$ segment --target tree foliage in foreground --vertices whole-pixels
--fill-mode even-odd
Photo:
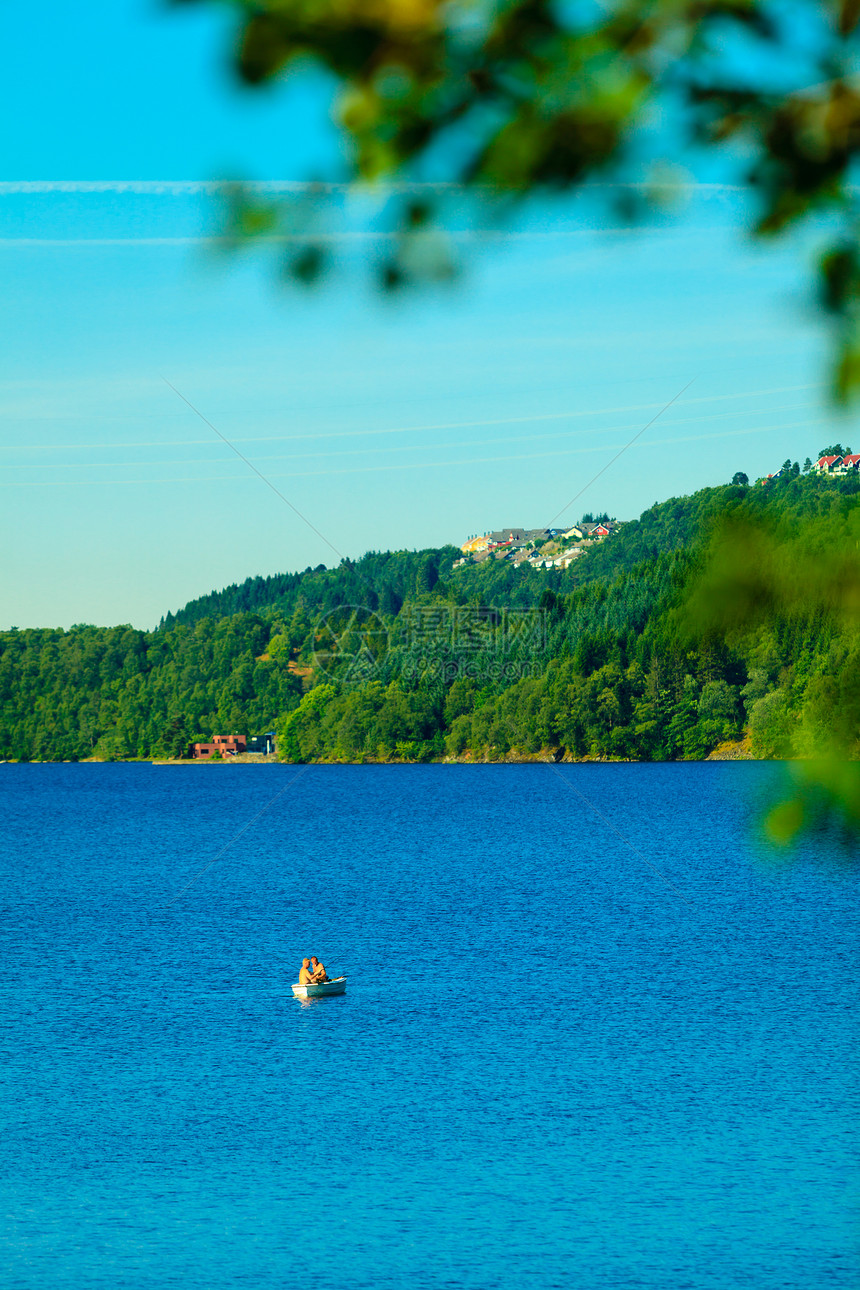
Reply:
[[[560,4],[549,0],[322,0],[216,0],[236,12],[238,27],[233,63],[246,86],[266,85],[298,69],[316,65],[335,86],[333,111],[345,141],[337,171],[316,178],[388,183],[392,251],[380,264],[385,286],[453,272],[450,246],[433,225],[447,199],[453,220],[471,222],[463,194],[488,215],[502,217],[529,194],[568,192],[590,181],[615,183],[617,214],[633,219],[669,189],[664,153],[727,152],[733,180],[738,172],[754,196],[757,234],[771,236],[826,213],[832,237],[820,260],[820,303],[837,321],[836,388],[844,397],[860,377],[860,223],[852,178],[860,145],[860,90],[855,76],[860,6],[851,0],[622,0]],[[268,202],[237,189],[229,196],[229,234],[234,240],[281,235],[287,245],[288,268],[297,279],[311,282],[324,269],[330,243],[316,233],[342,199],[337,187],[325,184],[289,199]]]

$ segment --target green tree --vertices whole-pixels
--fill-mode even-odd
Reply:
[[[791,756],[791,738],[794,726],[789,695],[779,689],[766,695],[753,704],[750,714],[750,732],[753,751],[757,757],[777,759]]]
[[[187,756],[191,745],[194,741],[192,732],[187,718],[182,714],[171,719],[160,735],[156,749],[169,758],[182,758]]]

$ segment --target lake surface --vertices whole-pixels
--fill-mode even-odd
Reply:
[[[144,765],[0,766],[4,826],[0,1169],[4,1192],[3,1285],[12,1288],[164,1287],[467,1290],[811,1289],[856,1285],[858,1166],[856,882],[811,843],[793,865],[764,863],[749,826],[773,769],[752,763],[646,766],[151,767]],[[350,977],[345,997],[300,1004],[289,992],[305,954]]]

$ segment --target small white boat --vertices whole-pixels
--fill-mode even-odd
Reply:
[[[300,998],[313,998],[345,994],[347,977],[341,976],[324,982],[320,982],[304,985],[296,983],[292,985],[292,990],[295,997]]]

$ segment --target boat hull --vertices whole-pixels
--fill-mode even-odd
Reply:
[[[346,989],[346,977],[340,977],[324,982],[320,982],[307,985],[292,984],[292,992],[296,998],[317,998],[344,994]]]

